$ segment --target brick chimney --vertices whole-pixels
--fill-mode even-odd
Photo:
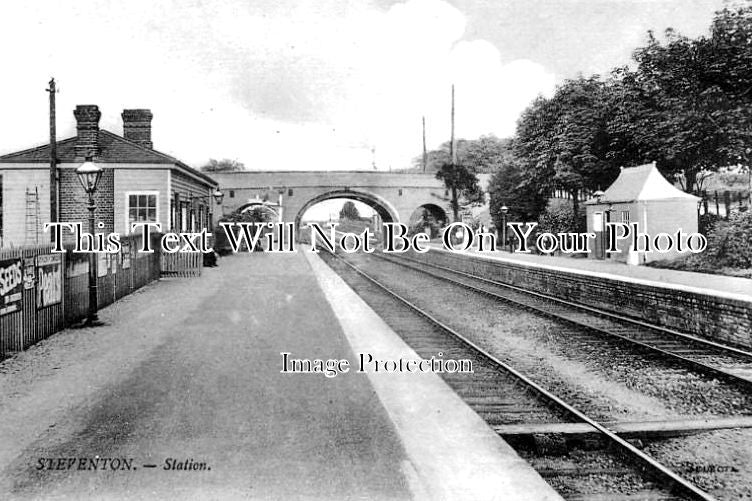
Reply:
[[[77,105],[74,113],[77,123],[77,140],[75,146],[75,152],[77,161],[82,161],[89,156],[97,156],[99,152],[98,140],[99,132],[99,122],[101,115],[97,105]]]
[[[127,109],[122,112],[123,126],[123,136],[129,140],[147,148],[152,149],[153,145],[151,138],[151,123],[153,116],[152,112],[148,109]]]

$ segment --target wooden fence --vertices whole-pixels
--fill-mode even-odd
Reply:
[[[0,359],[11,353],[22,350],[60,330],[85,318],[88,311],[89,301],[88,290],[89,254],[73,252],[70,247],[63,253],[52,253],[51,244],[0,251]],[[159,235],[153,235],[154,241],[151,247],[158,249],[153,253],[138,253],[140,237],[126,237],[122,240],[123,248],[119,254],[98,254],[98,307],[103,307],[160,277]]]
[[[715,191],[711,193],[707,191],[702,191],[701,195],[702,199],[700,214],[712,214],[727,219],[733,210],[748,210],[752,202],[752,198],[749,191],[722,191],[724,192]]]
[[[203,262],[203,254],[197,253],[163,253],[161,256],[161,275],[169,277],[195,277],[200,276]]]

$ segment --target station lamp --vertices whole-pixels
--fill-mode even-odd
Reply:
[[[509,209],[506,205],[503,205],[500,209],[500,210],[502,214],[502,248],[505,248],[506,246],[507,241],[506,236],[506,220]]]
[[[92,162],[92,156],[87,156],[85,162],[75,171],[85,192],[88,196],[89,226],[89,233],[93,236],[96,230],[95,219],[95,213],[96,205],[94,199],[94,194],[103,172],[101,168]],[[90,249],[89,258],[89,283],[88,287],[89,295],[88,315],[85,324],[87,326],[100,325],[97,314],[98,306],[97,292],[98,258],[93,249]]]
[[[223,203],[222,202],[224,197],[224,193],[218,188],[212,193],[212,195],[218,205]]]

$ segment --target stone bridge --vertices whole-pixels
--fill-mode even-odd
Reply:
[[[308,209],[317,203],[336,198],[345,198],[362,202],[373,208],[384,222],[400,222],[407,224],[420,213],[419,209],[424,208],[440,220],[449,221],[451,213],[449,200],[442,182],[428,174],[409,174],[372,171],[240,171],[236,172],[216,172],[210,174],[218,183],[225,196],[216,216],[237,211],[244,211],[260,205],[266,205],[277,213],[282,221],[300,223],[303,216]]]

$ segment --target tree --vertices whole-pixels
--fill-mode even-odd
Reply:
[[[353,201],[346,201],[343,205],[339,213],[339,217],[341,220],[344,219],[355,221],[360,220],[360,215],[358,210]]]
[[[665,176],[680,181],[686,191],[698,192],[705,174],[730,165],[742,165],[748,168],[752,141],[752,5],[735,8],[727,7],[715,14],[709,35],[692,40],[668,29],[663,44],[650,32],[647,45],[637,50],[634,55],[637,66],[633,73],[622,69],[624,89],[628,100],[624,108],[627,112],[614,124],[614,128],[646,156],[651,157]]]
[[[579,198],[583,191],[594,191],[603,186],[607,186],[618,176],[619,168],[608,156],[610,140],[607,127],[611,113],[607,97],[611,88],[597,76],[567,81],[556,89],[554,96],[549,99],[540,97],[520,116],[513,150],[519,163],[520,178],[515,182],[532,203],[528,205],[528,216],[538,217],[535,211],[543,210],[539,202],[542,196],[547,196],[555,188],[567,191],[573,201],[573,212],[579,215]]]
[[[525,175],[523,164],[517,157],[511,156],[495,171],[490,180],[488,188],[490,196],[490,214],[497,229],[501,228],[504,220],[509,221],[535,221],[544,210],[547,203],[547,193],[528,183],[532,182],[529,177]],[[501,208],[507,206],[508,213],[503,217]]]
[[[492,173],[504,162],[506,158],[512,155],[510,138],[498,138],[492,135],[488,135],[472,140],[461,139],[456,141],[457,162],[465,165],[475,173]],[[437,172],[442,164],[451,162],[449,151],[449,142],[445,142],[436,150],[427,151],[427,172]],[[422,155],[413,160],[414,167],[422,169]]]
[[[450,162],[446,162],[441,165],[436,173],[436,178],[442,180],[449,191],[451,196],[451,204],[453,215],[455,221],[459,220],[459,200],[461,196],[471,201],[476,201],[483,198],[483,192],[478,183],[477,176],[468,167],[461,163],[453,164]]]
[[[206,172],[215,172],[240,171],[245,170],[244,164],[235,160],[227,159],[218,160],[214,159],[210,159],[208,163],[201,167],[200,170]]]

